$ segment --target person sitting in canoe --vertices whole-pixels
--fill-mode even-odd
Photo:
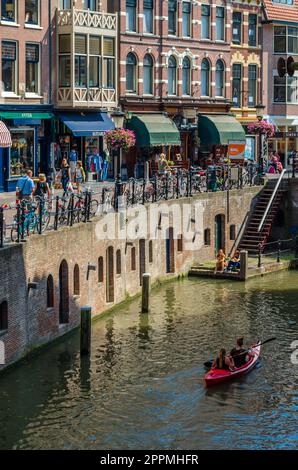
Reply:
[[[246,364],[247,360],[248,360],[249,356],[248,354],[244,354],[246,350],[243,347],[244,339],[245,338],[241,337],[237,339],[236,347],[233,348],[230,353],[234,361],[235,367],[237,368],[241,367]]]
[[[214,361],[212,367],[212,369],[231,370],[233,370],[235,367],[233,359],[229,356],[227,356],[226,351],[223,347],[220,351],[219,355]]]

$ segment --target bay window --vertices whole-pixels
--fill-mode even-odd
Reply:
[[[29,93],[39,94],[39,58],[40,54],[39,51],[39,44],[26,44],[26,92]]]
[[[113,38],[104,38],[103,43],[103,86],[106,88],[115,88],[115,42]]]
[[[143,32],[148,33],[153,33],[153,13],[154,9],[153,4],[153,0],[144,0],[143,19]]]
[[[17,68],[17,43],[10,41],[2,41],[2,80],[5,93],[6,92],[10,92],[15,93],[17,92],[16,88],[17,78],[16,80]]]
[[[25,23],[28,24],[38,25],[39,23],[39,0],[26,0],[25,3]]]
[[[16,1],[14,0],[1,0],[1,19],[5,21],[7,21],[16,22],[17,16],[17,10]]]
[[[75,87],[79,87],[86,88],[87,86],[87,35],[76,34],[75,37]]]
[[[71,50],[71,45],[70,40],[71,36],[69,34],[65,35],[59,35],[59,87],[71,87],[71,58],[70,54]]]
[[[90,36],[89,39],[89,88],[98,88],[101,84],[101,40],[100,36]]]

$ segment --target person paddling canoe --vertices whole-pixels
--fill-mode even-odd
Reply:
[[[230,355],[233,359],[236,368],[242,367],[249,360],[249,356],[248,354],[244,354],[246,350],[243,347],[244,339],[245,338],[241,337],[237,339],[236,346],[231,350]]]
[[[229,370],[233,370],[235,367],[235,365],[233,360],[234,359],[229,356],[227,356],[226,351],[223,347],[220,351],[219,355],[215,360],[213,363],[212,368],[213,369]]]

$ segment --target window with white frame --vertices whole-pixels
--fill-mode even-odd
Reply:
[[[177,31],[177,1],[175,0],[168,0],[168,33],[174,35],[176,35]]]
[[[257,86],[258,70],[258,66],[254,64],[250,64],[248,67],[248,107],[252,107],[253,108],[256,106],[257,102]]]
[[[215,82],[215,94],[217,97],[221,97],[225,96],[225,92],[224,87],[225,86],[224,79],[224,71],[225,69],[223,61],[219,59],[216,63]]]
[[[287,103],[294,104],[292,103],[298,104],[298,75],[291,76],[293,77],[288,76],[282,77],[274,76],[274,103]]]
[[[71,87],[71,54],[70,56],[71,48],[71,38],[70,34],[63,34],[59,36],[59,87]]]
[[[201,95],[204,96],[210,96],[210,63],[208,59],[203,59],[201,67]]]
[[[242,103],[242,64],[233,64],[232,71],[232,94],[233,106],[236,107],[241,107]]]
[[[168,94],[171,95],[177,95],[177,62],[174,56],[170,56],[168,64]]]
[[[133,53],[129,53],[127,56],[126,61],[126,89],[128,92],[135,93],[137,92],[137,62],[136,57]]]
[[[220,41],[224,41],[225,39],[225,8],[223,7],[216,7],[216,40]]]
[[[210,5],[208,5],[204,4],[206,5],[201,5],[201,38],[204,39],[210,39]]]
[[[188,2],[184,1],[183,3],[182,1],[182,33],[183,37],[190,37],[191,35],[191,4],[188,0]]]
[[[25,23],[27,24],[38,25],[39,23],[39,1],[41,0],[25,0]]]
[[[144,94],[152,95],[153,93],[153,65],[154,65],[152,57],[150,54],[146,54],[144,58],[143,69],[143,90]]]
[[[26,93],[30,93],[39,94],[40,90],[39,89],[39,84],[40,78],[39,80],[40,58],[40,48],[39,44],[31,44],[27,43],[26,46]]]
[[[136,32],[136,26],[137,8],[137,1],[135,0],[126,0],[126,29],[127,31]]]
[[[4,21],[16,22],[17,18],[17,4],[16,0],[1,0],[1,19]]]
[[[2,41],[2,79],[4,90],[5,92],[9,92],[16,93],[18,88],[16,86],[17,82],[17,43],[12,41]]]
[[[154,9],[153,0],[144,0],[143,9],[143,32],[145,33],[152,34],[153,32],[153,15]]]
[[[241,44],[242,40],[242,13],[240,12],[233,12],[232,21],[232,42],[235,44]]]
[[[191,63],[189,58],[188,57],[184,57],[182,67],[182,94],[185,95],[190,96],[191,92]]]

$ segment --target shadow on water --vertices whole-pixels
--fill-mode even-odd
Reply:
[[[75,334],[0,377],[0,448],[33,449],[164,449],[285,448],[297,448],[298,439],[297,432],[298,418],[297,369],[290,363],[291,343],[297,339],[298,303],[297,293],[298,273],[283,273],[278,276],[258,279],[245,285],[220,281],[211,282],[188,280],[167,285],[153,292],[151,313],[147,315],[141,314],[139,299],[93,324],[91,358],[79,358],[79,333]],[[244,334],[247,343],[277,335],[277,341],[263,348],[261,361],[251,373],[228,384],[208,390],[204,386],[204,362],[214,355],[222,345],[231,348],[238,334]]]

